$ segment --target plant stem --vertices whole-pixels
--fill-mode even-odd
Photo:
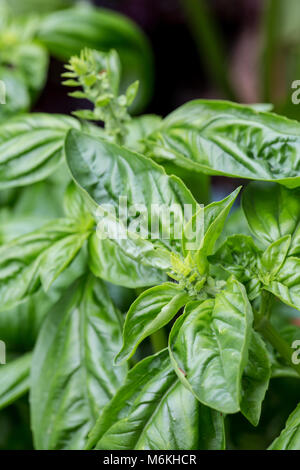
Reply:
[[[292,353],[292,348],[280,335],[271,324],[269,320],[265,316],[256,324],[256,328],[263,336],[279,353],[300,376],[300,364],[294,364],[291,359]]]
[[[230,100],[235,100],[235,95],[228,78],[228,68],[226,62],[221,39],[213,17],[207,4],[208,2],[204,0],[181,0],[182,7],[184,11],[186,18],[200,54],[205,61],[214,80]]]
[[[163,328],[161,328],[161,329],[151,335],[150,338],[152,346],[154,353],[156,353],[167,347],[168,341],[167,343],[167,338],[165,332]]]

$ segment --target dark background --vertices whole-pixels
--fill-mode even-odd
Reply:
[[[228,68],[229,79],[235,89],[234,96],[227,96],[218,85],[216,76],[212,78],[207,61],[210,51],[205,52],[205,47],[199,51],[190,28],[184,7],[185,0],[96,0],[94,4],[112,9],[122,13],[137,23],[146,34],[153,49],[155,65],[155,84],[153,98],[144,111],[164,116],[180,105],[192,99],[199,98],[226,98],[231,97],[240,102],[254,102],[259,101],[259,91],[255,82],[256,78],[255,74],[259,55],[255,45],[259,32],[264,6],[264,0],[210,0],[208,3],[219,31],[223,52]],[[64,112],[71,111],[74,107],[74,101],[66,99],[66,91],[61,85],[61,77],[62,65],[52,60],[48,82],[47,86],[37,105],[38,110],[53,112]]]

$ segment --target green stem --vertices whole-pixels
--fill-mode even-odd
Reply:
[[[186,18],[200,54],[205,61],[214,80],[230,100],[235,100],[235,95],[228,78],[228,67],[226,63],[225,55],[218,29],[213,16],[208,6],[207,1],[203,0],[181,0],[182,7],[184,11]]]
[[[256,328],[262,335],[287,362],[300,376],[300,364],[294,364],[292,361],[292,354],[293,352],[291,347],[280,335],[271,324],[269,320],[265,316],[256,324]]]
[[[167,343],[168,344],[166,335],[164,330],[163,328],[159,330],[151,335],[150,338],[152,346],[154,353],[156,353],[167,347]]]

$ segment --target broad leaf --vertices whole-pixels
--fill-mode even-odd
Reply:
[[[37,114],[15,117],[5,122],[0,125],[0,189],[8,188],[27,185],[44,179],[56,170],[58,166],[63,160],[64,155],[63,150],[64,139],[67,131],[72,127],[80,128],[79,122],[72,118],[66,116]]]
[[[224,439],[222,418],[220,414],[200,404],[186,388],[179,381],[171,365],[167,349],[158,354],[145,359],[136,365],[129,373],[125,384],[117,393],[101,414],[90,436],[87,447],[105,450],[175,450],[222,449],[224,445]]]
[[[260,262],[262,275],[264,276],[265,283],[269,283],[269,280],[274,279],[286,259],[291,243],[291,235],[287,235],[269,245],[268,247],[262,255]]]
[[[288,189],[276,184],[272,184],[251,183],[247,187],[243,194],[242,204],[249,225],[252,231],[257,238],[266,245],[276,241],[284,236],[291,235],[292,239],[289,251],[289,255],[300,256],[300,189]]]
[[[275,181],[290,187],[300,186],[300,159],[299,155],[300,141],[299,133],[300,127],[299,123],[271,113],[259,112],[250,107],[225,101],[207,100],[196,100],[187,103],[169,115],[163,122],[161,126],[148,140],[149,155],[160,162],[168,161],[191,170],[212,175],[218,175],[267,181]]]
[[[80,449],[84,447],[87,435],[104,405],[115,395],[116,391],[123,382],[126,374],[126,366],[113,367],[113,359],[121,344],[121,323],[119,314],[110,299],[103,282],[90,277],[87,281],[82,279],[73,285],[50,312],[43,324],[33,355],[33,366],[31,370],[31,403],[32,425],[36,449]]]
[[[125,320],[123,336],[123,346],[116,358],[116,362],[119,363],[132,356],[141,342],[147,337],[167,324],[187,302],[189,298],[188,294],[176,284],[172,283],[167,283],[154,287],[142,293],[135,301],[130,308]]]
[[[269,450],[300,450],[300,405],[298,405],[294,412],[290,416],[287,421],[286,426],[278,438],[273,442],[269,448]]]
[[[234,279],[230,279],[227,283],[227,287],[217,295],[215,300],[209,299],[202,303],[198,301],[192,302],[187,305],[184,315],[177,320],[171,332],[169,342],[170,355],[176,371],[181,381],[192,391],[196,398],[206,405],[225,413],[234,413],[240,410],[240,406],[242,395],[242,375],[248,359],[248,351],[251,335],[251,326],[253,318],[252,310],[244,287]]]
[[[97,258],[92,260],[93,272],[116,284],[124,277],[123,273],[125,269],[136,270],[135,262],[160,270],[170,269],[171,264],[169,250],[181,252],[181,242],[183,226],[196,210],[197,205],[191,194],[179,179],[173,176],[168,176],[161,167],[141,155],[135,153],[103,140],[93,138],[82,133],[73,131],[68,134],[66,141],[66,151],[67,161],[75,181],[80,185],[99,206],[97,212],[99,220],[97,228],[98,242],[94,236],[91,255],[99,254],[101,258],[99,264]],[[107,272],[106,253],[113,253],[121,260],[116,270],[116,279],[111,278]],[[131,287],[126,281],[126,286]]]
[[[125,144],[130,149],[140,153],[144,153],[145,148],[144,141],[152,132],[158,128],[161,123],[161,117],[156,115],[143,115],[132,119],[126,126],[128,131]]]
[[[1,409],[9,405],[15,401],[23,395],[29,390],[30,380],[29,380],[32,355],[30,352],[25,355],[13,360],[6,364],[0,366],[0,409]]]

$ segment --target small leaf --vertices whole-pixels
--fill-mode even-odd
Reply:
[[[172,283],[166,283],[159,286],[154,287],[142,293],[135,301],[130,308],[125,320],[123,336],[123,345],[121,350],[116,357],[116,363],[120,363],[126,359],[131,358],[138,346],[144,339],[164,326],[170,321],[185,304],[189,299],[188,294],[177,285]]]

